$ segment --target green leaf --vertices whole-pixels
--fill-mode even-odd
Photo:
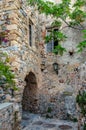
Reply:
[[[86,1],[84,0],[76,0],[76,1],[73,6],[74,7],[81,7],[85,5]]]
[[[82,52],[84,48],[85,50],[86,46],[86,40],[85,40],[81,42],[80,42],[78,46],[77,45],[78,51],[78,52]]]
[[[15,86],[15,80],[14,82],[15,75],[11,72],[10,67],[11,66],[6,65],[7,61],[7,55],[2,53],[0,53],[0,86],[2,82],[4,85],[5,83],[6,88],[13,88],[11,87]],[[2,57],[6,57],[5,60],[5,61],[4,63],[2,59],[4,59]]]
[[[60,27],[62,24],[62,22],[58,20],[59,21],[56,20],[50,25],[56,27]]]
[[[64,48],[59,44],[60,45],[57,45],[53,51],[53,53],[57,55],[58,54],[60,54],[62,56],[65,51],[66,53],[66,49]]]

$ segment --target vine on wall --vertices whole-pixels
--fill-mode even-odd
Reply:
[[[17,90],[17,88],[15,84],[14,77],[15,79],[15,76],[12,72],[10,66],[6,64],[9,62],[9,58],[8,58],[7,54],[0,52],[0,87],[2,87],[4,89],[8,89],[9,88],[15,90]]]

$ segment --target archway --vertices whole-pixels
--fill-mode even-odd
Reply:
[[[37,86],[36,75],[35,77],[34,73],[31,72],[25,77],[26,85],[23,92],[22,107],[23,111],[27,111],[35,113],[37,112],[38,105],[37,101],[38,103],[37,96]]]

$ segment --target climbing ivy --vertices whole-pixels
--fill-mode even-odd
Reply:
[[[67,25],[64,27],[69,27],[82,32],[84,36],[84,40],[83,41],[79,43],[77,47],[78,51],[79,52],[83,51],[84,48],[86,48],[86,27],[82,24],[85,22],[86,18],[86,12],[84,9],[83,11],[83,6],[84,8],[86,4],[86,0],[74,0],[76,1],[72,4],[71,5],[72,1],[73,0],[60,0],[62,1],[58,4],[57,4],[53,2],[42,0],[27,0],[30,5],[36,7],[39,11],[41,13],[45,13],[45,15],[49,15],[53,17],[54,18],[54,22],[51,24],[54,26],[58,26],[56,27],[60,28],[63,22]],[[55,39],[59,41],[61,41],[65,39],[66,38],[68,38],[63,34],[62,29],[60,30],[59,28],[59,34],[55,35],[53,35],[53,37],[55,36]],[[56,49],[61,51],[62,48],[62,52],[61,54],[63,54],[63,52],[67,49],[62,47],[61,46],[60,42],[59,45],[60,43],[60,47],[56,47],[54,51],[52,51],[56,53]],[[52,35],[51,33],[50,36],[47,36],[46,39],[49,40],[51,39]]]
[[[7,65],[7,64],[9,60],[8,56],[6,55],[8,54],[2,53],[0,51],[0,87],[3,87],[5,89],[10,88],[14,90],[17,90],[17,86],[16,88],[14,79],[15,77],[11,70],[9,65]]]

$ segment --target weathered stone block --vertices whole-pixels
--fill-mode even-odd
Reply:
[[[12,24],[14,25],[7,25],[7,29],[10,30],[17,30],[18,28],[16,24]]]

